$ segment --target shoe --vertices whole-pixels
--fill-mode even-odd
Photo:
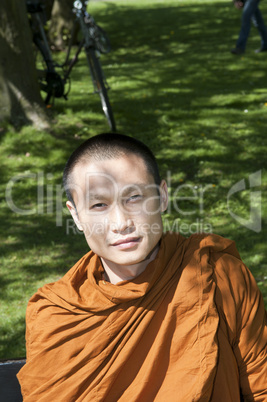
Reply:
[[[267,48],[260,48],[258,49],[257,50],[256,48],[255,53],[259,53],[262,52],[267,51]]]
[[[244,53],[246,51],[240,48],[233,48],[232,50],[231,48],[231,53],[235,55],[239,55]]]

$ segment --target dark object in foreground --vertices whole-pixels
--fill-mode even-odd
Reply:
[[[25,358],[20,360],[14,360],[0,361],[0,401],[7,402],[20,402],[23,400],[22,397],[19,383],[16,375],[21,368],[25,363]]]

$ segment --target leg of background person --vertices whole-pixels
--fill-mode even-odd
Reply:
[[[241,28],[240,32],[239,37],[236,43],[236,48],[240,49],[245,52],[246,44],[250,31],[251,23],[251,19],[252,17],[255,13],[258,7],[258,4],[259,0],[247,0],[244,5],[242,15],[241,24]]]
[[[258,7],[257,7],[255,12],[252,17],[252,20],[255,26],[258,30],[260,34],[261,38],[261,46],[260,50],[265,49],[267,50],[267,32],[262,15]]]

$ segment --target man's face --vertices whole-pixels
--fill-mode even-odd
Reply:
[[[145,260],[158,243],[162,234],[162,225],[161,212],[167,208],[167,186],[163,180],[160,187],[155,185],[154,179],[148,172],[144,162],[140,157],[131,154],[127,156],[99,161],[92,159],[86,163],[80,163],[74,168],[73,175],[76,190],[72,192],[77,212],[71,202],[66,203],[79,229],[84,231],[86,239],[91,250],[107,262],[110,261],[118,265],[133,265]]]

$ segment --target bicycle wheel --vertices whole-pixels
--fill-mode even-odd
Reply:
[[[35,61],[37,72],[40,89],[41,91],[46,93],[46,96],[44,100],[45,104],[48,105],[51,98],[57,98],[64,97],[65,86],[64,82],[60,76],[55,70],[51,58],[47,56],[46,47],[42,44],[41,40],[34,39],[35,47]]]
[[[103,75],[102,70],[99,59],[97,57],[94,49],[86,49],[86,53],[87,59],[90,69],[95,91],[99,94],[101,101],[103,111],[108,121],[108,123],[112,131],[114,132],[116,131],[116,127],[111,106],[109,100],[106,87],[104,83]]]

